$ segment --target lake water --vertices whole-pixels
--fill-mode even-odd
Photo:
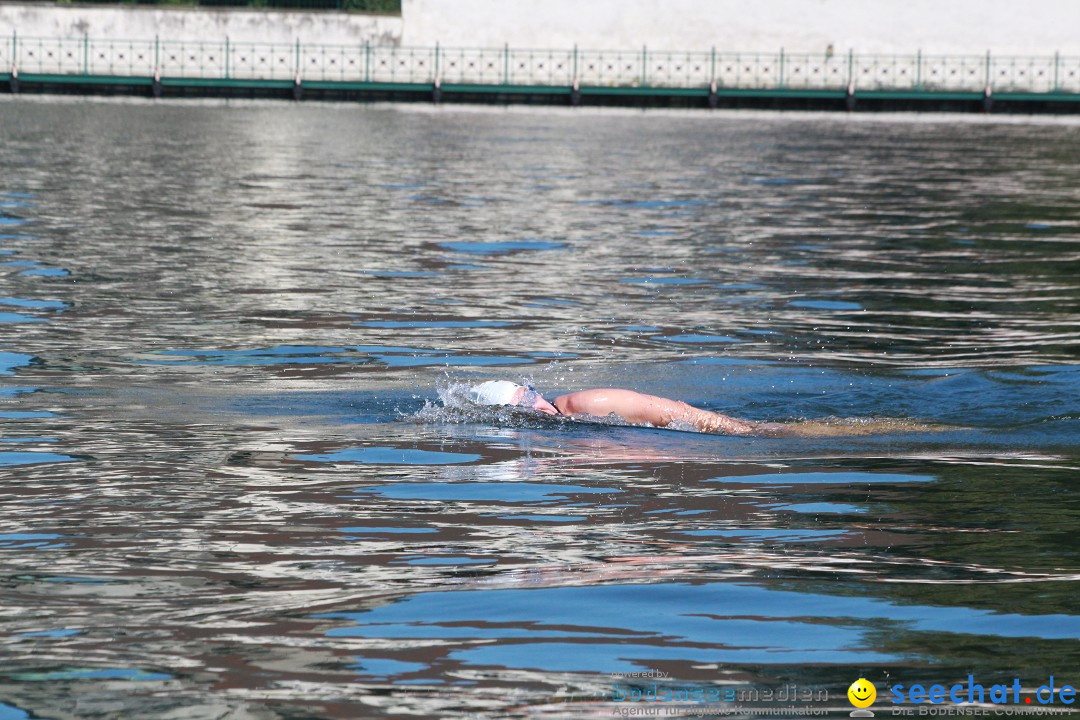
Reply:
[[[1080,125],[961,117],[865,117],[340,106],[8,100],[0,103],[0,718],[608,717],[614,692],[658,681],[615,679],[612,673],[664,672],[660,686],[747,691],[792,686],[828,692],[816,706],[847,715],[847,687],[861,675],[877,685],[877,711],[890,712],[889,686],[960,682],[1080,685]],[[524,377],[547,394],[614,385],[677,398],[739,417],[872,427],[867,435],[813,439],[752,438],[553,421],[442,402],[471,380]]]

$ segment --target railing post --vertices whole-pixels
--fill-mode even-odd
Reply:
[[[436,104],[440,103],[442,95],[440,68],[440,46],[436,41],[434,53],[434,71],[432,95],[432,102]]]
[[[1054,61],[1053,91],[1057,93],[1060,89],[1059,80],[1060,52],[1055,50]]]
[[[84,76],[89,74],[89,46],[88,33],[84,33],[83,44],[83,74]]]
[[[917,52],[916,63],[917,61],[916,70],[916,83],[915,87],[918,91],[922,89],[921,75],[922,77],[922,64],[921,47]]]
[[[225,38],[225,78],[227,81],[230,77],[230,41],[228,35]]]
[[[572,84],[576,84],[578,81],[578,48],[576,42],[573,48],[572,73]]]
[[[853,71],[854,61],[853,49],[849,49],[848,60],[848,79],[847,77],[849,87],[852,85],[854,77]]]
[[[295,54],[294,59],[295,73],[293,83],[293,100],[300,101],[303,95],[303,91],[301,73],[301,49],[299,36],[295,41]]]
[[[365,69],[364,82],[370,82],[371,47],[369,40],[365,44]]]
[[[988,89],[991,84],[991,54],[990,50],[987,50],[985,60],[985,84]]]
[[[642,66],[641,85],[646,88],[648,84],[647,79],[647,48],[643,44],[642,53]]]
[[[301,74],[301,59],[300,40],[297,36],[295,47],[295,74],[293,86],[293,96],[294,100],[298,101],[302,100],[303,92]]]
[[[18,92],[19,88],[18,75],[17,50],[17,31],[13,29],[12,34],[12,39],[11,76],[9,82],[10,91],[14,94]]]
[[[509,77],[509,46],[507,42],[504,46],[504,64],[503,81],[503,85],[507,85]]]
[[[779,55],[779,78],[778,87],[783,89],[784,83],[785,57],[784,48],[781,48]]]
[[[709,109],[716,109],[718,105],[716,70],[716,49],[714,45],[711,50],[711,64],[708,103]]]
[[[155,98],[161,97],[162,91],[159,55],[159,36],[155,34],[154,47],[154,68],[152,89],[152,93]]]

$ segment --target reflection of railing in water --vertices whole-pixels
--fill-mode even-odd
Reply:
[[[117,40],[90,38],[25,38],[14,35],[0,39],[0,72],[30,74],[254,80],[287,80],[380,83],[505,85],[567,87],[573,85],[621,88],[710,88],[781,89],[959,91],[1027,92],[1032,93],[1080,93],[1080,57],[970,55],[966,56],[841,54],[701,52],[615,51],[555,49],[402,47],[370,45],[273,44],[229,41]]]

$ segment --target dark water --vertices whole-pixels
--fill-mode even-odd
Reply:
[[[667,687],[746,690],[794,685],[827,691],[833,714],[848,714],[847,686],[862,675],[877,685],[879,715],[891,708],[887,686],[963,682],[1080,685],[1080,472],[1080,130],[1076,124],[992,123],[970,118],[888,119],[746,115],[524,112],[280,104],[220,106],[7,101],[0,103],[0,620],[0,718],[269,718],[611,716],[614,672],[663,671]],[[619,385],[758,420],[904,421],[864,437],[765,439],[561,423],[440,405],[439,391],[491,377],[529,378],[544,392]],[[941,432],[910,431],[907,420],[950,426]]]

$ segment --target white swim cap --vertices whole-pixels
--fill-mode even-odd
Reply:
[[[497,381],[488,381],[472,387],[469,391],[469,399],[474,403],[484,405],[515,405],[514,397],[521,385],[509,381],[499,380]]]

